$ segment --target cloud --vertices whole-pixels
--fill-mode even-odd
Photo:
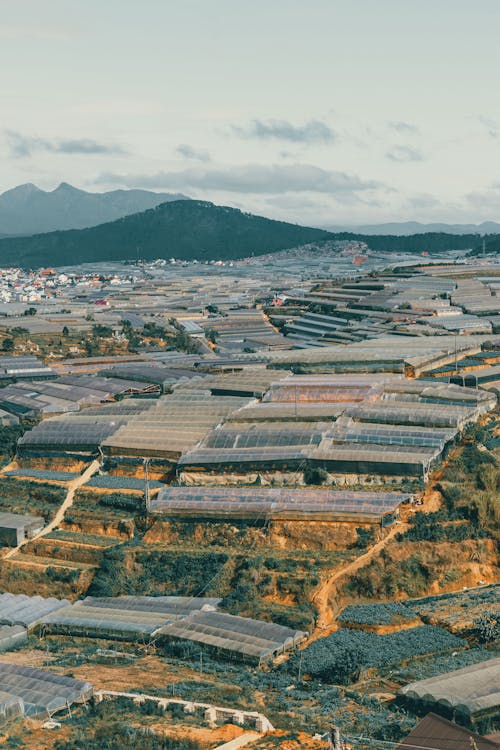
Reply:
[[[232,126],[232,131],[241,137],[268,140],[273,139],[305,144],[316,143],[324,143],[333,142],[337,137],[334,131],[324,122],[317,120],[311,120],[302,125],[295,125],[285,120],[272,119],[265,121],[254,119],[246,127]]]
[[[272,194],[308,192],[328,194],[340,200],[356,197],[358,193],[364,192],[383,187],[379,182],[363,180],[357,176],[337,171],[331,171],[307,164],[281,165],[252,165],[215,168],[196,167],[174,172],[162,171],[152,175],[136,174],[103,174],[95,181],[100,184],[159,189],[218,191],[245,194]]]
[[[498,192],[500,185],[498,186],[493,186],[493,189],[473,191],[464,196],[466,202],[476,210],[486,210],[495,212],[497,216],[500,209],[500,196]]]
[[[494,120],[490,118],[483,115],[479,115],[477,119],[481,125],[485,128],[489,136],[493,139],[497,139],[500,135],[500,125]]]
[[[408,197],[406,201],[406,206],[410,208],[417,209],[423,209],[434,208],[441,205],[439,200],[431,194],[427,193],[420,193]]]
[[[417,126],[411,123],[403,121],[393,121],[388,123],[389,127],[390,128],[403,135],[418,134],[419,130]]]
[[[199,161],[203,162],[207,162],[211,160],[210,154],[205,151],[196,149],[187,144],[181,144],[176,148],[176,152],[181,156],[187,159]]]
[[[38,152],[45,152],[58,154],[107,155],[126,154],[125,150],[119,146],[100,143],[93,140],[85,138],[79,139],[55,139],[51,140],[42,138],[25,136],[15,131],[5,131],[12,155],[17,158],[24,158],[29,157]]]
[[[396,145],[391,150],[386,153],[386,158],[392,161],[401,163],[423,161],[423,153],[418,149],[410,146],[400,145]]]

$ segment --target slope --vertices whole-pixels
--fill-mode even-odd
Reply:
[[[14,264],[29,267],[67,264],[70,257],[74,264],[110,260],[170,258],[207,260],[214,259],[236,259],[319,241],[334,237],[325,231],[272,220],[203,201],[182,200],[162,204],[156,208],[92,228],[19,237],[0,239],[0,265]]]

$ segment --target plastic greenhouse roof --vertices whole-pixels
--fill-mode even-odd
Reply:
[[[171,639],[190,640],[227,651],[237,653],[258,659],[262,659],[292,648],[306,637],[307,633],[272,623],[215,612],[196,612],[184,620],[167,625],[158,632],[157,637],[165,636]]]
[[[316,516],[333,517],[340,515],[365,515],[379,518],[396,510],[400,504],[408,500],[411,495],[396,493],[347,492],[325,489],[238,487],[189,487],[167,487],[150,503],[150,512],[155,515],[185,515],[229,517],[239,515],[282,517],[290,516],[307,518]]]
[[[0,663],[0,691],[14,697],[20,697],[24,703],[26,715],[33,716],[45,713],[50,714],[74,702],[81,701],[91,697],[93,690],[91,683],[76,680],[49,672],[13,664]]]
[[[61,600],[54,598],[44,598],[40,596],[29,596],[21,594],[17,595],[9,593],[0,594],[0,624],[7,624],[11,625],[18,624],[29,628],[35,624],[46,615],[69,604],[69,601],[65,599]]]
[[[400,693],[413,700],[420,700],[431,703],[438,703],[444,706],[463,711],[471,715],[500,706],[500,657],[427,679],[409,684],[402,688]]]

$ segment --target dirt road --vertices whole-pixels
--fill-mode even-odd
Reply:
[[[331,603],[337,589],[337,585],[339,581],[355,573],[376,557],[397,534],[405,532],[409,527],[408,523],[400,521],[394,525],[386,536],[374,545],[366,552],[336,572],[320,584],[314,595],[312,600],[318,611],[317,624],[308,642],[327,635],[329,631],[333,630],[332,623],[335,613],[334,608]]]
[[[23,540],[18,546],[13,548],[7,552],[3,559],[10,559],[24,547],[27,543],[43,537],[51,532],[60,525],[66,512],[71,506],[73,502],[75,492],[90,479],[93,474],[99,469],[100,464],[99,460],[94,459],[90,465],[86,468],[84,472],[77,477],[68,484],[66,497],[56,513],[52,521],[43,528],[38,534],[31,538]]]

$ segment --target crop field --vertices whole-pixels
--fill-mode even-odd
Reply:
[[[408,607],[398,602],[384,602],[371,604],[349,605],[342,611],[338,618],[341,623],[348,623],[361,626],[366,625],[370,626],[383,625],[394,625],[399,623],[410,622],[415,619],[416,615],[414,611]]]
[[[47,521],[53,517],[66,495],[66,488],[39,482],[32,482],[10,478],[2,478],[0,485],[0,510],[14,513],[36,515],[42,516]]]
[[[351,681],[360,671],[368,668],[400,663],[417,656],[442,653],[467,647],[467,642],[441,628],[425,625],[393,634],[379,635],[357,630],[341,629],[326,637],[316,641],[303,651],[303,673],[334,683],[343,683]],[[291,663],[299,658],[296,654],[291,660]]]
[[[479,618],[486,613],[500,615],[500,583],[482,588],[428,597],[406,602],[406,605],[419,615],[424,621],[433,624],[438,624],[448,628],[453,632],[464,633],[473,631]]]
[[[145,492],[145,480],[140,478],[106,474],[107,475],[98,475],[94,476],[87,482],[86,487],[107,489],[114,490],[134,490],[141,492]],[[165,484],[156,480],[150,480],[149,485],[150,489],[161,489]]]
[[[32,479],[46,481],[69,482],[80,475],[76,472],[56,471],[37,469],[30,469],[21,468],[4,472],[4,476],[25,479]]]

